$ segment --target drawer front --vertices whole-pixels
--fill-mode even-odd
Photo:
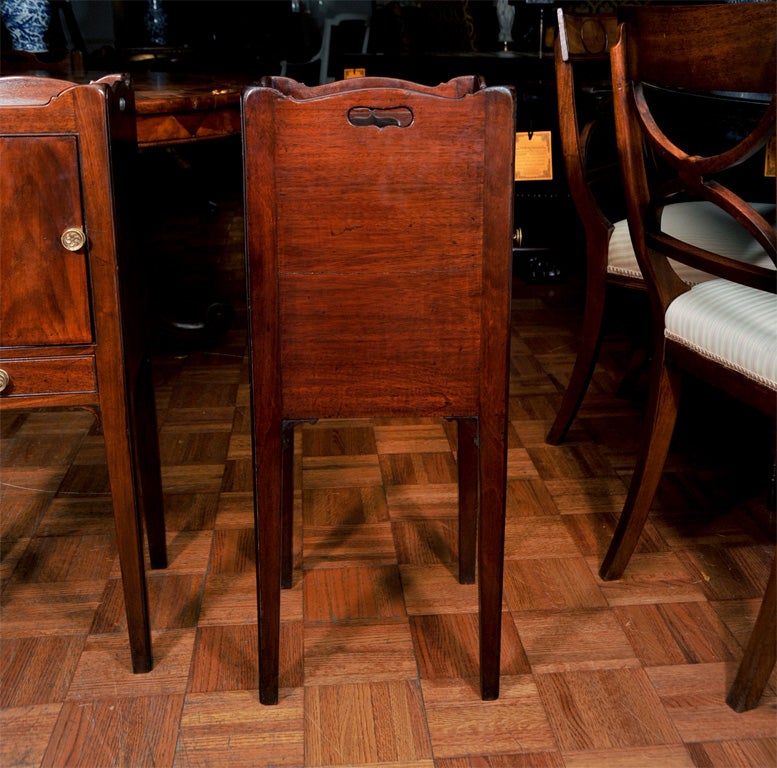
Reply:
[[[96,392],[96,375],[93,356],[75,356],[69,357],[22,359],[0,359],[0,369],[7,374],[8,382],[0,394],[0,398],[5,399],[28,396],[68,393]]]
[[[2,283],[0,294],[0,346],[11,347],[91,343],[92,334],[87,262],[88,243],[83,242],[85,226],[82,213],[76,139],[71,136],[0,136],[0,272]]]

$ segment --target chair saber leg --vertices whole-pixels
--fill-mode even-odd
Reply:
[[[617,579],[621,577],[639,541],[662,473],[676,421],[681,387],[681,374],[661,364],[656,375],[648,414],[652,414],[649,435],[643,442],[643,449],[637,461],[637,467],[631,481],[627,498],[612,541],[600,569],[600,577],[605,580]]]
[[[564,393],[558,412],[546,438],[548,444],[557,445],[563,442],[580,408],[595,370],[601,344],[605,303],[605,287],[601,281],[589,279],[582,328],[580,335],[580,344],[568,386]]]
[[[777,631],[777,594],[776,575],[777,561],[773,561],[771,570],[764,597],[751,635],[747,645],[735,679],[726,699],[727,704],[736,712],[741,713],[757,706],[777,657],[777,643],[774,636]]]

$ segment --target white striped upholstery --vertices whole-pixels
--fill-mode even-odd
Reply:
[[[689,347],[700,354],[767,386],[777,391],[777,295],[758,290],[720,279],[712,279],[696,285],[690,290],[679,296],[670,304],[665,315],[665,337]]]
[[[710,251],[761,266],[774,268],[774,264],[756,241],[740,226],[714,204],[703,201],[671,204],[664,209],[661,226],[668,234]],[[633,250],[626,219],[615,223],[608,251],[608,273],[638,279],[643,278]],[[682,280],[691,286],[715,277],[671,260],[672,265]],[[754,208],[767,218],[775,209],[775,205],[763,204],[753,204]]]

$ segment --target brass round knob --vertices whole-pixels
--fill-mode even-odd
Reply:
[[[4,391],[10,382],[10,377],[7,371],[0,369],[0,392]]]
[[[61,234],[61,242],[64,248],[70,251],[77,251],[81,249],[86,242],[86,236],[82,229],[78,227],[69,227]]]

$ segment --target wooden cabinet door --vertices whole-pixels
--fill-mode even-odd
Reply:
[[[87,261],[88,243],[71,252],[61,242],[62,234],[71,227],[85,232],[81,202],[80,183],[76,170],[77,141],[73,136],[0,136],[0,303],[0,346],[8,347],[91,343],[93,337],[90,315]]]

